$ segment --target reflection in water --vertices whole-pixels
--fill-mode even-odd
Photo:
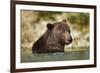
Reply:
[[[27,54],[23,55],[22,54],[21,61],[22,62],[39,62],[52,61],[67,61],[71,60],[69,61],[74,60],[85,60],[89,59],[89,50],[84,50],[86,51],[76,51],[72,52],[60,53],[52,53],[38,54],[32,54],[32,53],[25,55]]]

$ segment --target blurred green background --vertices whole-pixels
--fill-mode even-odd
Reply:
[[[59,12],[43,11],[39,11],[25,10],[21,10],[21,62],[34,62],[55,61],[72,60],[82,60],[89,59],[89,43],[90,45],[89,41],[90,37],[89,39],[89,13],[85,13],[69,12]],[[64,20],[62,19],[66,19],[71,30],[71,33],[73,40],[72,44],[68,45],[66,45],[64,49],[66,53],[61,54],[63,53],[57,54],[59,53],[53,54],[32,54],[32,46],[35,41],[38,40],[39,37],[46,31],[46,27],[47,23],[52,23],[60,21]]]

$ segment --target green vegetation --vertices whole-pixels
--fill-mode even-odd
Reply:
[[[77,24],[79,26],[83,26],[81,25],[86,26],[90,25],[89,24],[89,14],[87,13],[76,13],[76,15],[69,14],[67,19],[68,19],[69,22],[73,24]]]
[[[56,20],[55,15],[58,15],[62,13],[60,12],[51,12],[45,11],[41,11],[39,14],[40,19],[45,20],[54,20],[55,21]]]
[[[68,20],[71,24],[75,24],[81,28],[79,29],[85,28],[83,27],[88,27],[89,25],[89,14],[87,13],[76,13],[75,15],[71,14],[69,14],[67,18]]]

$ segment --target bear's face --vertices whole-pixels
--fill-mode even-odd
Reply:
[[[71,43],[72,41],[72,37],[70,33],[70,29],[68,25],[67,24],[66,20],[62,20],[61,22],[53,23],[55,24],[48,23],[47,26],[48,30],[53,36],[56,41],[62,44],[67,44],[67,45]]]

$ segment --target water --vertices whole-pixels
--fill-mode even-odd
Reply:
[[[36,62],[41,62],[54,61],[65,61],[78,60],[85,60],[89,59],[89,51],[87,50],[83,51],[76,51],[72,52],[60,53],[51,53],[37,54],[31,54],[33,53],[23,54],[21,56],[21,62],[23,63]]]

